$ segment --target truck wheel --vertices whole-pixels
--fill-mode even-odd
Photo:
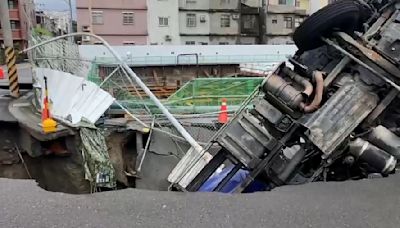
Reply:
[[[328,5],[310,16],[297,28],[293,35],[293,39],[299,50],[304,51],[310,50],[322,46],[324,42],[319,38],[329,35],[334,31],[343,31],[349,33],[354,32],[360,24],[362,7],[357,2],[350,0],[343,0]]]

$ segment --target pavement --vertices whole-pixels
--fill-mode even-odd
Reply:
[[[17,121],[10,113],[8,109],[9,103],[12,99],[9,95],[10,92],[8,90],[0,89],[0,123],[1,121],[10,122],[15,122]]]
[[[400,219],[399,207],[400,199],[400,175],[395,175],[388,178],[334,183],[315,183],[299,186],[287,186],[279,188],[271,192],[237,195],[226,195],[214,193],[182,193],[147,191],[132,189],[88,195],[71,195],[60,193],[47,192],[36,186],[35,182],[27,180],[16,180],[0,179],[0,227],[308,227],[322,227],[326,228],[335,227],[399,227]]]

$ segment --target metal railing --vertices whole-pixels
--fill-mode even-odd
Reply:
[[[128,57],[123,60],[130,66],[140,66],[163,65],[191,65],[224,64],[231,64],[254,63],[272,63],[284,61],[287,59],[287,55],[281,54],[270,54],[266,55],[228,55],[196,56],[192,55],[168,56],[154,56],[132,57]],[[112,65],[119,63],[115,61],[115,58],[109,57],[98,57],[93,61],[98,64],[108,64]]]

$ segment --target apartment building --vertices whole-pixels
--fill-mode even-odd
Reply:
[[[32,27],[36,25],[36,19],[33,0],[8,0],[10,21],[14,43],[14,47],[18,49],[22,49],[27,47],[29,38],[30,30]],[[3,42],[2,30],[0,28],[0,40]]]
[[[181,42],[182,44],[191,45],[212,45],[235,44],[239,42],[240,38],[240,11],[239,13],[240,4],[240,0],[179,0],[179,18]]]
[[[237,44],[255,44],[263,42],[269,44],[293,44],[291,37],[294,31],[309,14],[334,0],[196,0],[82,0],[77,0],[78,31],[92,32],[103,37],[113,45],[139,45],[143,44],[160,45],[214,45]],[[82,44],[91,44],[96,43],[88,37],[83,37]]]
[[[43,27],[47,29],[52,33],[57,36],[66,34],[70,32],[70,13],[68,12],[48,11],[49,12],[44,12],[45,16],[45,22],[48,21],[50,22],[50,27],[47,23]]]
[[[310,14],[314,13],[323,7],[336,1],[338,0],[313,0],[311,1],[310,2]]]
[[[149,31],[148,43],[152,45],[181,45],[179,19],[179,0],[148,0],[148,33]]]
[[[101,36],[112,45],[143,45],[148,43],[147,5],[146,0],[95,0],[77,0],[77,10],[78,32],[92,32],[97,35]],[[98,42],[88,37],[82,37],[81,44],[94,44]]]
[[[309,9],[309,1],[303,0],[304,1],[292,0],[270,0],[267,8],[266,37],[267,44],[293,44],[292,35],[297,27],[301,24],[308,15]]]

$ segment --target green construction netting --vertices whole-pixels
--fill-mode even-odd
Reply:
[[[240,105],[254,90],[263,80],[263,78],[247,78],[201,78],[190,81],[174,94],[168,98],[166,104],[171,106],[221,106],[221,98],[226,98],[228,105]]]
[[[222,98],[226,98],[229,110],[234,110],[241,105],[244,100],[261,84],[264,78],[260,77],[232,77],[230,78],[198,78],[188,82],[166,100],[162,100],[163,104],[173,113],[205,113],[219,111]],[[146,96],[139,97],[132,89],[128,89],[130,84],[122,72],[116,72],[107,82],[102,84],[102,88],[110,93],[127,108],[131,110],[139,110],[150,109],[151,113],[156,114],[161,113],[152,101]],[[93,64],[88,76],[88,80],[100,85],[103,81],[99,76],[99,68],[97,64]],[[111,108],[118,108],[116,105]]]

